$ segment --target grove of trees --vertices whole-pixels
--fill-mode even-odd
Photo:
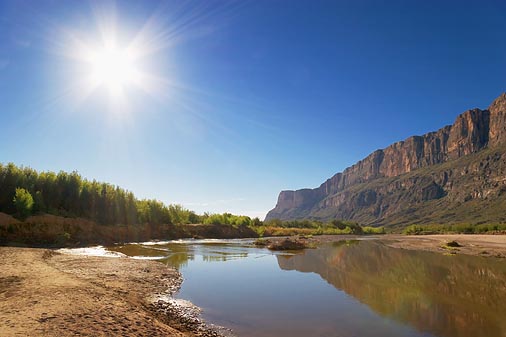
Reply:
[[[19,167],[10,163],[6,165],[0,164],[0,211],[23,219],[32,214],[39,214],[44,213],[68,217],[80,217],[92,220],[104,225],[113,225],[117,224],[130,225],[150,223],[155,224],[170,223],[175,224],[196,222],[200,219],[196,213],[178,205],[166,205],[156,200],[138,200],[132,192],[110,184],[82,178],[77,172],[67,173],[62,171],[58,173],[50,172],[39,172],[27,167]]]
[[[363,227],[356,223],[338,220],[327,222],[307,219],[303,220],[287,220],[283,221],[276,219],[263,222],[258,218],[253,218],[229,213],[215,214],[204,213],[200,215],[179,205],[167,205],[154,199],[137,199],[133,193],[114,185],[82,178],[77,172],[39,172],[27,167],[19,167],[10,163],[6,165],[0,164],[0,212],[13,215],[22,220],[33,214],[50,214],[66,217],[78,217],[94,221],[101,225],[124,225],[197,224],[243,226],[250,227],[259,233],[279,232],[284,234],[284,229],[292,228],[299,229],[303,232],[318,234],[373,234],[384,233],[384,228]]]

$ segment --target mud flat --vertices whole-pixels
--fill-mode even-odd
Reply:
[[[171,300],[170,295],[179,289],[182,279],[178,272],[158,262],[125,258],[99,257],[63,254],[51,250],[26,248],[0,247],[0,336],[189,336],[220,336],[220,334],[200,321],[197,309]]]

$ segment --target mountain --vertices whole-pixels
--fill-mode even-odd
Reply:
[[[469,110],[458,116],[453,124],[421,136],[413,136],[374,152],[359,162],[330,178],[317,188],[292,191],[281,191],[276,207],[267,214],[266,219],[309,219],[326,220],[337,218],[357,221],[363,224],[399,226],[416,223],[506,223],[506,93],[502,93],[486,110],[476,109]]]

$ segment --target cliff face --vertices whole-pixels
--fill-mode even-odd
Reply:
[[[268,213],[266,219],[283,219],[314,218],[324,220],[334,218],[348,219],[370,223],[379,223],[388,224],[396,213],[402,213],[416,205],[422,209],[421,203],[437,199],[446,199],[445,208],[455,203],[461,194],[470,195],[467,201],[483,195],[483,189],[488,189],[487,196],[498,195],[504,186],[504,175],[499,175],[505,164],[491,159],[498,157],[480,158],[479,153],[497,149],[499,157],[503,158],[502,146],[506,146],[506,94],[501,94],[487,110],[471,109],[458,116],[453,125],[444,127],[435,132],[431,132],[421,136],[413,136],[403,141],[395,143],[384,149],[376,151],[354,165],[335,175],[317,188],[281,192],[276,207]],[[456,169],[466,172],[470,181],[458,179]],[[481,162],[482,166],[470,173],[473,159]],[[494,188],[486,184],[486,179],[500,181]],[[429,217],[418,219],[408,219],[421,222],[435,220]],[[446,220],[459,221],[459,216],[456,214]],[[487,173],[487,166],[489,171],[492,166],[495,170]],[[440,170],[443,165],[446,169]]]

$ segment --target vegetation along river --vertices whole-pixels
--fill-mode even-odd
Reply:
[[[202,309],[202,316],[206,321],[230,328],[239,336],[255,337],[272,336],[338,336],[343,337],[366,336],[440,336],[445,337],[506,336],[506,263],[501,259],[459,255],[447,256],[437,253],[390,248],[375,240],[347,241],[326,244],[316,249],[290,252],[274,252],[253,246],[252,240],[184,240],[164,242],[152,242],[116,246],[109,249],[131,256],[158,260],[176,268],[183,274],[184,282],[176,297],[190,301]]]

